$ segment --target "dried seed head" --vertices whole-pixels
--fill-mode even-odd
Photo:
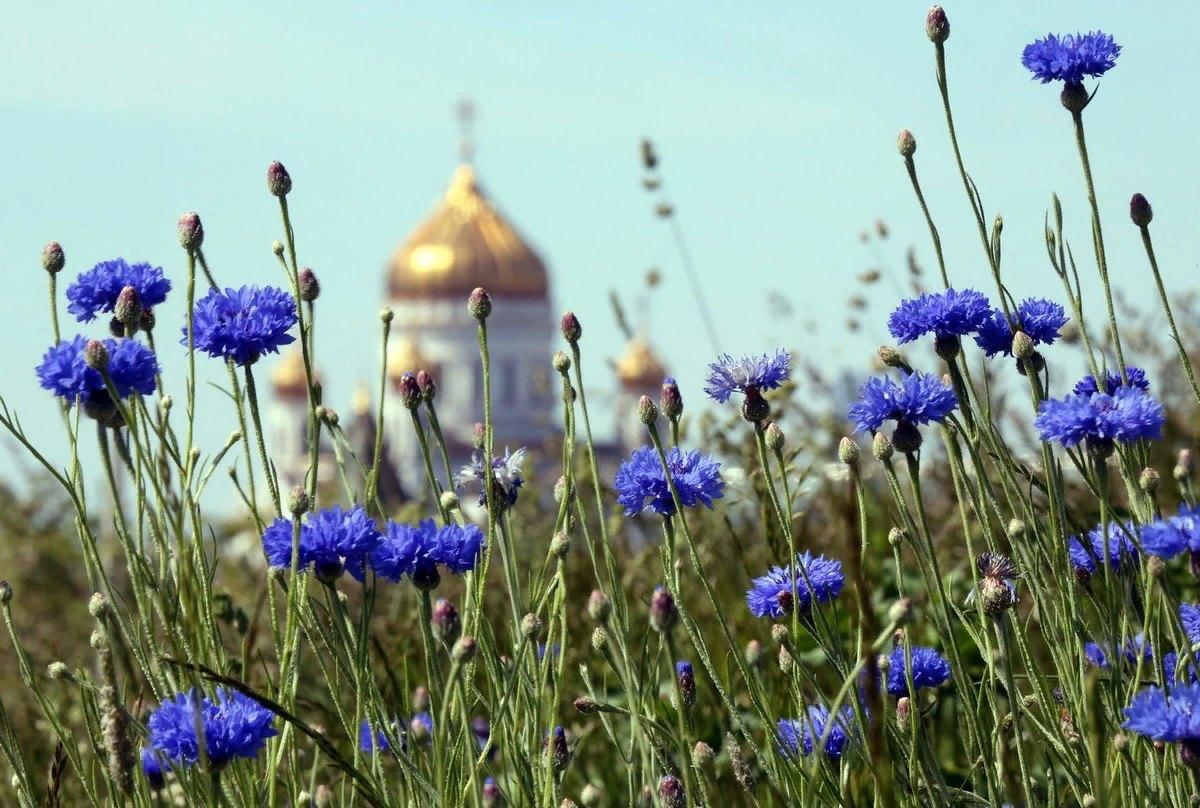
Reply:
[[[598,653],[602,653],[607,650],[609,641],[607,633],[603,627],[596,627],[591,636],[591,644],[594,650]]]
[[[92,595],[88,604],[88,610],[90,615],[99,621],[104,621],[111,615],[111,608],[108,598],[102,593],[97,592]]]
[[[753,792],[755,788],[755,781],[751,767],[733,733],[727,733],[725,740],[725,747],[728,751],[730,762],[730,766],[736,781],[748,793]]]
[[[890,545],[894,547],[900,545],[906,537],[905,531],[901,528],[897,526],[893,526],[889,531],[888,536],[888,541]]]
[[[50,679],[55,680],[61,680],[74,681],[74,677],[71,673],[67,665],[60,661],[53,661],[47,665],[47,674]]]

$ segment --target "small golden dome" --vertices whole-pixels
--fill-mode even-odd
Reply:
[[[271,381],[277,396],[284,397],[307,397],[307,382],[302,352],[298,347],[284,352],[271,374]],[[314,369],[314,382],[319,379]]]
[[[434,368],[433,363],[421,353],[417,340],[411,335],[405,335],[389,346],[387,362],[387,372],[390,379],[397,380],[407,372],[416,372],[423,369],[433,373]]]
[[[644,338],[636,336],[628,342],[624,354],[615,361],[615,372],[622,385],[628,389],[645,391],[655,389],[661,385],[666,374],[666,369],[657,355]]]
[[[447,191],[432,213],[392,254],[388,269],[388,294],[393,299],[465,298],[475,287],[484,287],[494,296],[545,299],[548,293],[548,272],[542,260],[498,211],[479,186],[473,167],[464,164],[458,167]]]
[[[366,382],[359,382],[356,387],[353,395],[351,407],[354,415],[358,416],[370,414],[371,410],[371,394]]]

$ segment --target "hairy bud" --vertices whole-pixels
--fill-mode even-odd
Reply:
[[[467,305],[468,311],[472,317],[482,323],[489,317],[493,309],[493,302],[490,294],[483,287],[477,287],[469,294]]]
[[[575,314],[570,311],[566,311],[562,316],[560,324],[561,331],[567,342],[573,344],[579,341],[581,337],[582,331],[581,323]]]
[[[942,7],[935,5],[930,8],[926,17],[926,33],[931,42],[942,44],[948,40],[950,33],[950,24]]]
[[[41,255],[41,262],[44,270],[52,275],[56,274],[64,268],[65,264],[65,254],[61,245],[56,241],[51,241],[44,246]]]
[[[312,269],[307,267],[302,267],[299,271],[297,276],[299,296],[302,301],[311,303],[318,299],[321,289],[319,281],[316,275]]]
[[[1153,215],[1152,207],[1144,195],[1140,193],[1136,193],[1131,197],[1130,204],[1130,215],[1133,223],[1139,227],[1146,227],[1151,223]]]
[[[917,143],[912,132],[906,128],[900,131],[897,140],[897,148],[901,156],[907,158],[911,158],[915,153],[917,147]]]
[[[281,162],[277,161],[273,161],[268,167],[267,172],[267,187],[269,192],[276,197],[283,198],[292,190],[292,181],[288,172]]]

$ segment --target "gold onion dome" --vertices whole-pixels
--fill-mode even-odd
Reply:
[[[464,299],[475,287],[484,287],[494,296],[545,299],[548,293],[548,272],[542,260],[500,213],[480,188],[473,167],[465,164],[458,167],[446,193],[430,215],[391,256],[388,273],[388,291],[391,299],[428,299],[445,298]]]
[[[414,373],[423,369],[433,373],[434,367],[430,360],[421,353],[417,340],[412,335],[405,335],[391,345],[388,351],[387,366],[388,377],[397,382],[407,371]]]
[[[627,343],[625,351],[615,362],[615,371],[618,379],[625,388],[644,391],[654,389],[661,385],[666,374],[666,369],[657,355],[646,340],[640,336],[636,336]]]
[[[276,395],[282,397],[307,397],[305,366],[302,353],[298,347],[284,352],[272,371],[271,380]],[[314,371],[314,381],[319,381],[319,377]]]

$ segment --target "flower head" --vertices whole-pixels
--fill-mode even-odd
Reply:
[[[650,511],[665,515],[675,514],[675,506],[664,468],[657,451],[653,446],[644,446],[634,451],[629,459],[622,463],[614,477],[614,485],[618,493],[618,503],[624,506],[627,515]],[[696,450],[685,451],[673,446],[666,454],[670,475],[683,507],[692,507],[701,504],[711,508],[714,500],[722,497],[725,484],[720,474],[720,463]]]
[[[805,718],[793,719],[781,719],[776,726],[780,750],[786,757],[793,757],[797,752],[806,757],[812,754],[814,746],[828,732],[824,746],[824,754],[832,760],[841,759],[847,745],[857,734],[853,724],[854,718],[852,709],[847,705],[842,707],[837,717],[832,719],[828,707],[819,703],[808,706]]]
[[[91,269],[81,273],[67,289],[68,311],[81,322],[91,322],[101,312],[113,312],[119,295],[125,287],[133,287],[143,308],[150,308],[163,302],[171,287],[170,281],[166,279],[161,268],[144,262],[131,265],[121,258],[98,263]]]
[[[977,291],[969,289],[959,291],[951,288],[939,293],[923,293],[915,298],[903,300],[891,314],[888,323],[889,332],[901,343],[907,343],[927,334],[931,334],[940,339],[962,337],[976,330],[989,316],[991,309],[986,297]]]
[[[867,380],[860,389],[858,399],[848,412],[848,416],[854,423],[858,431],[875,432],[889,419],[911,426],[932,422],[939,422],[957,407],[958,401],[952,388],[933,374],[911,373],[898,382],[886,377],[874,377]]]
[[[84,404],[109,402],[109,395],[101,372],[85,364],[84,351],[88,341],[81,335],[69,340],[65,340],[47,350],[36,370],[40,386],[72,404],[78,400]],[[159,370],[158,362],[153,352],[143,343],[130,339],[115,340],[107,339],[102,341],[108,355],[107,371],[119,396],[123,398],[135,393],[145,395],[153,393],[155,389],[155,377]]]
[[[1144,391],[1149,391],[1150,385],[1144,370],[1133,366],[1128,366],[1125,370],[1125,378],[1117,371],[1107,370],[1104,375],[1104,391],[1099,390],[1095,376],[1089,375],[1084,377],[1073,387],[1073,393],[1081,395],[1088,395],[1099,392],[1113,394],[1122,387],[1135,388]]]
[[[802,613],[808,611],[814,602],[821,603],[834,599],[840,595],[844,582],[841,562],[821,556],[815,556],[808,550],[795,558],[796,572],[794,578],[790,567],[775,566],[765,575],[754,579],[746,597],[749,609],[754,616],[776,618],[790,613],[798,606]]]
[[[1038,298],[1028,298],[1017,304],[1016,320],[1021,331],[1029,337],[1035,346],[1053,344],[1068,321],[1063,307],[1055,302]],[[975,336],[976,343],[989,357],[999,354],[1012,355],[1013,332],[1010,324],[1003,311],[996,309],[980,325]]]
[[[1191,604],[1185,603],[1180,605],[1180,620],[1188,640],[1192,644],[1200,643],[1200,604]]]
[[[1125,639],[1115,651],[1109,646],[1093,642],[1085,643],[1083,653],[1088,662],[1097,668],[1107,668],[1111,665],[1114,658],[1118,659],[1125,667],[1136,668],[1140,661],[1147,669],[1152,665],[1153,653],[1151,645],[1141,632]]]
[[[1181,744],[1180,754],[1183,760],[1190,765],[1194,764],[1197,751],[1200,751],[1200,684],[1196,683],[1178,684],[1169,690],[1153,686],[1145,688],[1138,692],[1124,712],[1126,719],[1122,726],[1157,741]]]
[[[238,289],[212,290],[196,303],[194,314],[194,340],[196,348],[215,358],[229,359],[241,366],[251,365],[264,354],[277,352],[280,347],[295,341],[288,331],[298,322],[295,301],[289,293],[274,287],[244,286]],[[188,334],[185,326],[181,343],[186,345]]]
[[[1042,440],[1055,442],[1065,447],[1073,447],[1085,441],[1089,448],[1098,450],[1111,449],[1113,442],[1132,442],[1141,439],[1154,439],[1159,437],[1165,420],[1164,410],[1161,404],[1142,390],[1122,386],[1113,393],[1074,394],[1061,399],[1047,399],[1041,403],[1035,423]]]
[[[326,580],[336,578],[348,567],[356,571],[381,542],[382,537],[374,522],[360,505],[345,511],[337,505],[310,514],[300,530],[299,568],[313,567],[319,577]],[[279,517],[267,527],[263,535],[264,552],[271,567],[290,568],[293,537],[293,524],[288,518]]]
[[[1158,519],[1148,523],[1141,528],[1141,539],[1142,547],[1147,554],[1167,558],[1173,557],[1185,551],[1196,553],[1200,552],[1200,508],[1194,508],[1185,503],[1180,505],[1178,514]]]
[[[510,508],[515,504],[519,490],[524,481],[520,476],[527,452],[523,447],[510,454],[506,447],[504,456],[493,458],[491,464],[494,489],[498,505],[502,508]],[[462,467],[456,478],[456,485],[461,488],[478,483],[480,488],[479,505],[486,505],[486,472],[482,453],[477,452],[472,455],[472,463]]]
[[[909,669],[914,690],[940,686],[950,678],[951,670],[948,661],[933,648],[912,645],[909,649]],[[888,693],[894,696],[910,695],[905,663],[905,652],[903,646],[897,646],[890,655],[890,664],[887,675],[887,685]]]
[[[427,582],[436,583],[438,576],[437,565],[444,565],[451,573],[460,574],[474,568],[485,545],[483,533],[477,525],[449,525],[438,528],[433,519],[426,519],[414,525],[394,522],[389,522],[381,540],[369,555],[369,562],[376,575],[393,582],[398,582],[406,575],[418,583]],[[351,573],[361,580],[364,574],[364,567],[360,564],[350,568]]]
[[[1033,78],[1045,83],[1058,80],[1070,85],[1080,84],[1085,76],[1099,77],[1113,67],[1122,47],[1114,42],[1113,37],[1100,31],[1095,32],[1058,35],[1050,34],[1027,45],[1024,49],[1021,59],[1022,64],[1033,74]]]
[[[782,349],[773,354],[746,356],[736,359],[727,354],[720,356],[716,362],[710,364],[705,393],[719,403],[727,402],[733,393],[738,392],[745,394],[751,391],[759,392],[779,388],[788,377],[790,370],[790,355]]]
[[[211,767],[219,768],[239,757],[253,758],[265,746],[267,739],[277,734],[271,726],[275,713],[240,692],[217,687],[214,698],[205,697],[197,690],[181,693],[161,704],[147,719],[151,746],[172,762],[188,766],[196,764],[199,759],[198,727],[202,732],[207,759]]]
[[[1121,523],[1108,523],[1108,553],[1105,553],[1104,532],[1100,525],[1089,531],[1085,537],[1072,536],[1068,541],[1068,557],[1077,574],[1086,577],[1096,573],[1098,562],[1106,557],[1112,569],[1117,572],[1134,567],[1137,563],[1139,557],[1137,547],[1131,537],[1136,535],[1137,527],[1134,523],[1128,521]]]

